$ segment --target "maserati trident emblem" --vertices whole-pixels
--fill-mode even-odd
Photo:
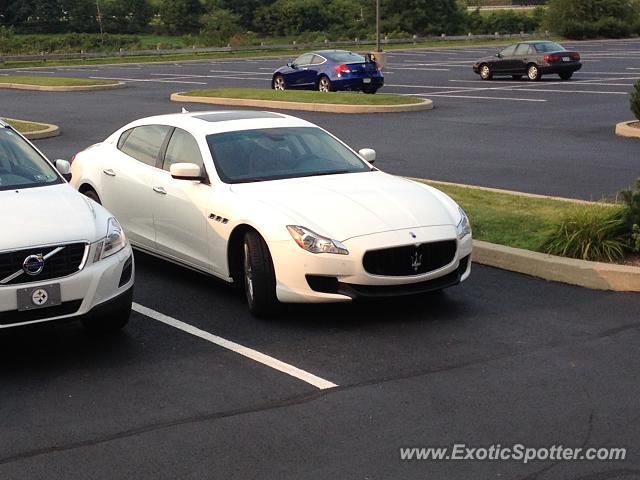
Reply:
[[[417,273],[419,268],[422,264],[422,254],[419,254],[417,250],[416,250],[414,254],[410,257],[411,261],[411,265],[415,273],[416,272]]]
[[[28,275],[33,276],[39,275],[43,271],[45,263],[42,253],[35,255],[30,255],[23,260],[22,268],[24,272]]]

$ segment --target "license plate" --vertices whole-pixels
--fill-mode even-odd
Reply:
[[[56,306],[61,304],[61,293],[59,284],[50,284],[36,287],[24,288],[17,290],[17,302],[19,311],[23,311],[32,310]]]
[[[365,84],[371,83],[371,79],[369,78],[364,78],[363,81],[363,83],[367,83]]]
[[[562,60],[565,62],[569,62],[571,60],[570,57],[562,57]]]

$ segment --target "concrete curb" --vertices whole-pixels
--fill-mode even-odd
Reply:
[[[44,139],[58,136],[60,134],[60,130],[59,126],[42,122],[31,122],[46,126],[47,127],[43,129],[25,133],[21,132],[23,136],[30,140]],[[21,121],[26,122],[30,122],[27,120],[22,120],[9,118],[5,118],[5,120]]]
[[[126,87],[125,82],[117,82],[117,83],[105,85],[68,86],[46,86],[11,83],[0,83],[0,89],[8,89],[29,90],[34,91],[57,92],[82,91],[109,90],[124,88]]]
[[[624,137],[631,137],[640,138],[640,121],[636,120],[631,121],[621,122],[616,125],[615,130],[616,135]],[[637,124],[637,127],[632,126],[633,124]]]
[[[640,292],[640,267],[587,261],[556,256],[474,240],[473,257],[473,262],[533,276],[553,281],[566,283],[592,289],[628,292]]]
[[[241,99],[218,97],[208,97],[186,96],[183,91],[171,95],[170,100],[176,102],[201,103],[220,105],[226,105],[263,108],[271,109],[337,113],[355,114],[366,113],[377,113],[406,112],[428,110],[433,109],[433,102],[426,98],[422,103],[415,104],[393,105],[349,105],[329,104],[275,101],[251,99]]]

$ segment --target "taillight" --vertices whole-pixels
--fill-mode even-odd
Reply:
[[[571,59],[575,61],[579,61],[581,57],[580,56],[578,53],[575,53],[571,55]]]
[[[374,65],[376,65],[376,69],[379,70],[383,69],[382,68],[381,64],[377,63]]]
[[[560,59],[560,57],[556,55],[545,55],[544,57],[544,61],[546,62],[550,62],[559,61]]]
[[[351,71],[347,65],[345,64],[341,64],[335,67],[335,69],[336,73],[340,75],[340,74],[351,73]]]
[[[70,162],[71,165],[73,163],[75,159],[77,154],[75,154],[71,157]]]

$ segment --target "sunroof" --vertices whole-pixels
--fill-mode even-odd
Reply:
[[[195,118],[210,122],[218,122],[247,119],[276,118],[284,118],[282,115],[270,112],[256,111],[229,111],[223,112],[208,113],[200,115],[194,115]]]

